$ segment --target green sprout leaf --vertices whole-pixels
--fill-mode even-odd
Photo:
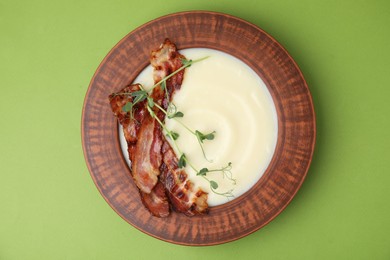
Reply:
[[[148,105],[150,108],[154,108],[153,107],[155,104],[153,98],[152,98],[148,96],[147,99]]]
[[[170,130],[166,136],[169,138],[174,140],[174,141],[178,139],[180,135],[178,133],[171,131]]]
[[[175,132],[171,131],[170,133],[172,133],[170,135],[172,136],[173,140],[177,140],[179,138],[179,134]]]
[[[164,90],[166,89],[166,81],[165,80],[161,82],[161,89]]]
[[[208,170],[207,168],[202,168],[197,174],[197,175],[204,176],[207,174]]]
[[[206,134],[204,134],[201,132],[197,130],[196,129],[195,134],[201,143],[203,143],[204,140],[213,140],[215,136],[213,135],[217,132],[214,131],[210,133]]]
[[[193,61],[192,60],[188,60],[183,58],[182,60],[181,58],[181,61],[184,67],[190,67],[192,65]]]
[[[139,91],[135,91],[131,93],[131,96],[135,97],[140,96],[146,96],[149,94],[144,90],[137,90]]]
[[[148,106],[147,105],[147,109],[149,113],[151,116],[152,117],[156,119],[157,119],[156,115],[152,109]]]
[[[133,103],[135,104],[143,101],[148,97],[148,93],[147,92],[143,90],[138,90],[140,91],[136,91],[131,94],[132,97],[134,97]]]
[[[218,184],[216,182],[211,180],[210,183],[210,187],[211,185],[212,189],[217,189],[218,188]]]
[[[132,111],[133,107],[133,103],[132,102],[128,102],[122,107],[122,111],[127,112],[128,112]]]
[[[184,152],[180,157],[178,163],[178,167],[181,168],[185,167],[186,165],[186,158]]]
[[[182,112],[178,111],[173,114],[171,115],[168,115],[169,120],[170,119],[179,117],[183,117],[184,115]]]

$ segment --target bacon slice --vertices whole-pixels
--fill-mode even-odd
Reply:
[[[119,123],[122,125],[124,137],[128,145],[128,152],[130,161],[133,161],[134,153],[135,146],[137,142],[138,134],[139,130],[147,112],[145,106],[145,101],[139,103],[134,106],[133,115],[133,119],[128,112],[123,111],[123,107],[125,106],[127,102],[132,102],[133,98],[130,94],[141,89],[139,84],[132,84],[134,85],[129,85],[124,88],[117,93],[114,93],[109,96],[109,99],[112,111],[117,118]]]
[[[177,156],[171,146],[164,138],[164,142],[162,146],[162,153],[163,161],[160,168],[160,179],[167,189],[169,198],[173,207],[176,211],[181,212],[189,216],[208,212],[207,193],[199,189],[195,191],[192,183],[183,169],[179,169]],[[183,65],[182,60],[186,58],[178,52],[176,46],[167,38],[159,49],[151,53],[151,63],[154,68],[153,75],[155,84],[163,79],[163,78],[177,70]],[[166,86],[168,91],[168,95],[164,95],[164,90],[160,87],[153,89],[152,97],[160,103],[166,109],[170,101],[177,90],[180,90],[184,75],[184,69],[166,81]],[[155,111],[161,120],[163,120],[165,116],[161,111]]]
[[[156,185],[153,189],[149,194],[140,192],[142,193],[141,199],[143,203],[150,212],[152,215],[163,218],[169,216],[170,213],[169,202],[167,197],[165,188],[162,182],[158,181]]]
[[[153,79],[155,83],[160,81],[167,76],[179,69],[183,65],[182,61],[185,57],[177,51],[177,46],[168,39],[165,39],[164,43],[156,50],[151,52],[150,61],[154,69],[153,72]],[[184,76],[184,69],[167,80],[166,85],[168,92],[169,99],[168,101],[164,95],[164,91],[161,87],[157,88],[153,91],[153,98],[158,100],[163,99],[163,107],[166,109],[169,102],[172,98],[175,91],[180,90]]]
[[[128,102],[132,102],[133,98],[129,95],[121,94],[122,93],[132,93],[141,89],[139,84],[127,86],[118,93],[120,94],[113,94],[109,96],[110,105],[114,114],[123,128],[123,132],[128,146],[128,153],[130,161],[133,162],[137,145],[139,133],[144,120],[148,113],[145,106],[145,101],[136,104],[133,109],[133,119],[128,112],[123,111],[123,106]],[[164,217],[168,216],[170,212],[168,198],[167,198],[163,184],[159,181],[148,194],[140,190],[141,199],[146,208],[150,211],[153,216]],[[132,173],[132,167],[131,168]]]
[[[133,164],[132,166],[133,170],[133,176],[137,185],[141,191],[146,193],[150,193],[158,181],[158,176],[160,173],[159,168],[161,164],[162,160],[161,150],[162,142],[162,138],[161,127],[157,121],[149,115],[144,119],[141,127],[137,144],[134,151]]]
[[[162,148],[163,158],[163,163],[160,168],[161,172],[161,180],[168,192],[168,195],[174,209],[189,216],[205,213],[208,211],[207,197],[208,197],[207,193],[199,189],[195,191],[193,183],[188,178],[188,176],[184,170],[178,167],[178,160],[176,155],[172,148],[167,141],[165,141]]]
[[[162,130],[159,122],[149,115],[147,115],[143,122],[140,130],[139,141],[135,148],[133,162],[133,176],[138,187],[142,192],[149,193],[158,181],[158,177],[160,173],[159,169],[162,162],[161,148],[163,143]],[[154,69],[153,74],[154,83],[157,83],[170,74],[179,69],[182,65],[182,59],[185,57],[179,53],[175,45],[167,38],[159,49],[151,52],[150,60]],[[156,86],[150,95],[154,102],[166,109],[174,91],[180,89],[185,71],[180,72],[168,79],[166,85],[168,92],[167,96],[161,85]],[[165,117],[164,113],[155,106],[152,110],[162,122]]]

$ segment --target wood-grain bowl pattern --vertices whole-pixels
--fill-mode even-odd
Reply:
[[[228,242],[245,236],[261,228],[278,215],[288,204],[301,186],[310,165],[315,143],[315,116],[311,96],[305,81],[298,67],[286,51],[269,35],[257,27],[243,20],[225,14],[198,11],[173,14],[159,18],[140,27],[129,34],[119,42],[103,60],[92,79],[86,95],[82,118],[82,139],[85,158],[92,177],[97,187],[110,206],[124,219],[138,229],[152,236],[173,243],[188,245],[210,245]],[[233,55],[248,64],[265,82],[275,102],[278,118],[278,139],[275,154],[264,175],[252,189],[242,196],[224,205],[212,208],[209,215],[189,218],[181,214],[173,213],[170,217],[162,219],[151,216],[142,204],[136,187],[131,179],[129,170],[122,155],[118,139],[118,125],[110,109],[107,98],[110,93],[117,91],[133,80],[148,63],[150,50],[154,49],[168,36],[179,48],[202,47],[217,49]]]

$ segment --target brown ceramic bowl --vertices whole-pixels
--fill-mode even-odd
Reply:
[[[290,202],[302,184],[307,173],[312,158],[315,142],[315,117],[312,100],[308,87],[297,65],[284,48],[268,34],[256,26],[241,19],[224,14],[211,12],[197,11],[172,14],[152,21],[131,32],[118,43],[103,60],[92,79],[86,95],[82,118],[82,139],[85,158],[92,177],[97,187],[108,204],[125,220],[138,229],[152,236],[169,242],[186,245],[211,245],[224,243],[241,238],[261,228],[277,216]],[[131,178],[129,169],[120,148],[117,121],[111,112],[107,97],[111,93],[117,91],[130,82],[147,66],[150,51],[158,46],[167,37],[176,43],[179,49],[201,47],[216,49],[235,56],[250,66],[264,81],[275,103],[278,119],[278,138],[275,152],[272,161],[261,179],[245,194],[223,205],[211,208],[208,215],[187,217],[182,214],[173,213],[167,218],[152,217],[142,204],[136,187]]]

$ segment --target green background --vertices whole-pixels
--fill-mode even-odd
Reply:
[[[390,151],[389,119],[390,29],[390,1],[262,1],[256,0],[222,1],[147,0],[131,1],[78,1],[33,1],[0,0],[0,219],[0,259],[238,259],[390,259]],[[80,126],[83,101],[89,82],[102,59],[117,42],[129,32],[153,18],[183,10],[209,10],[223,12],[238,16],[259,26],[276,38],[290,53],[302,70],[313,95],[317,117],[318,131],[315,155],[305,183],[292,202],[277,218],[264,228],[240,240],[223,245],[207,247],[187,247],[170,244],[145,235],[122,220],[101,197],[90,176],[83,157]]]

